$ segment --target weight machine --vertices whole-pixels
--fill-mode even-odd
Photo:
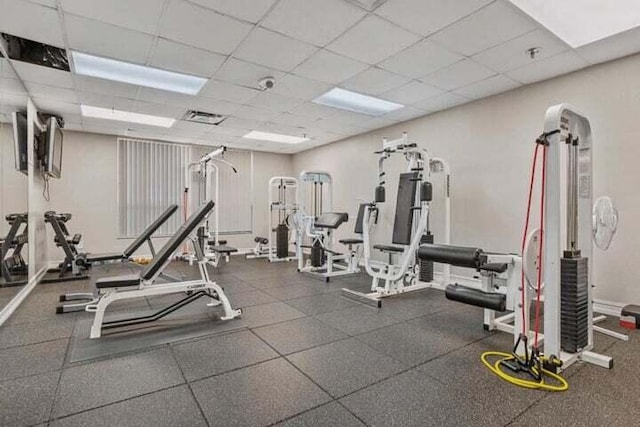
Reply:
[[[443,288],[442,284],[434,281],[433,262],[418,260],[415,254],[420,243],[432,243],[434,238],[429,228],[430,205],[432,197],[431,173],[442,173],[444,178],[445,229],[443,240],[447,245],[450,241],[450,173],[448,164],[443,159],[430,157],[427,150],[419,148],[416,143],[409,143],[406,131],[401,138],[391,141],[385,138],[383,142],[383,149],[379,151],[378,172],[379,182],[375,192],[374,203],[364,204],[363,227],[363,238],[365,269],[372,278],[371,293],[363,293],[344,288],[341,295],[380,308],[382,303],[381,298],[432,287]],[[398,153],[403,154],[407,162],[406,172],[400,174],[396,204],[395,218],[391,245],[376,244],[372,247],[388,255],[388,262],[373,260],[371,254],[371,230],[373,222],[377,221],[379,205],[385,201],[386,173],[384,169],[385,160]],[[448,283],[450,276],[450,267],[446,264],[443,269],[443,283]]]
[[[24,285],[28,281],[15,276],[25,277],[28,273],[28,266],[22,255],[22,251],[28,240],[28,213],[22,213],[20,214],[10,214],[5,217],[10,227],[8,233],[4,238],[0,238],[0,254],[1,270],[0,287],[7,287]]]
[[[332,277],[359,273],[360,245],[349,244],[347,253],[339,253],[334,246],[334,231],[344,223],[348,221],[348,213],[333,212],[332,185],[332,178],[328,172],[318,171],[303,171],[299,176],[298,181],[299,185],[297,198],[299,205],[299,209],[295,216],[296,236],[296,256],[298,260],[298,271],[320,277],[327,281]],[[305,260],[304,253],[305,248],[310,251],[310,256]],[[307,187],[313,188],[311,192],[307,193]]]
[[[288,261],[296,259],[295,255],[291,255],[289,249],[289,243],[291,239],[291,226],[295,215],[298,210],[298,181],[295,177],[276,176],[269,179],[269,193],[268,197],[269,209],[269,217],[268,228],[270,231],[270,237],[255,237],[256,246],[251,253],[247,255],[246,259],[263,258],[267,258],[271,262]],[[295,235],[293,239],[295,242]]]
[[[417,252],[420,259],[477,269],[483,277],[480,289],[459,285],[448,285],[445,292],[448,299],[485,308],[484,323],[486,329],[494,329],[512,333],[515,339],[512,353],[489,352],[483,355],[483,362],[494,372],[508,381],[526,387],[559,391],[566,389],[566,382],[556,374],[579,360],[607,368],[612,368],[612,358],[593,352],[593,332],[597,331],[626,341],[629,337],[593,325],[604,317],[594,317],[592,290],[593,243],[603,249],[608,248],[617,226],[618,215],[609,198],[600,198],[593,206],[592,185],[592,135],[588,119],[568,104],[559,104],[546,111],[544,132],[536,141],[529,191],[529,199],[521,249],[522,255],[486,253],[482,249],[428,244],[423,244]],[[540,228],[529,231],[531,208],[538,158],[541,162]],[[529,374],[532,380],[523,380],[506,373],[504,369]],[[552,386],[544,382],[544,374],[560,381],[561,386]],[[535,310],[532,328],[530,309],[533,301]],[[489,363],[488,357],[501,357],[494,363]],[[514,311],[497,317],[495,312]],[[540,318],[543,309],[545,313],[541,329]]]
[[[230,258],[230,254],[239,251],[235,248],[226,245],[226,240],[219,239],[219,164],[230,168],[237,173],[235,166],[222,157],[228,148],[221,146],[186,166],[185,173],[184,208],[186,220],[189,211],[190,195],[193,173],[198,174],[196,179],[198,188],[197,199],[197,207],[203,206],[209,201],[214,201],[215,209],[213,213],[213,225],[209,218],[197,229],[197,238],[205,257],[212,266],[217,267],[222,259],[227,263]],[[192,264],[197,261],[196,254],[185,249],[182,258]]]

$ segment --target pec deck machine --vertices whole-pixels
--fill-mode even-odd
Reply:
[[[542,374],[554,375],[579,360],[607,368],[612,368],[612,358],[594,352],[593,332],[598,331],[626,341],[627,336],[595,326],[604,316],[593,317],[593,242],[603,250],[609,246],[617,225],[617,213],[609,198],[602,198],[593,206],[592,154],[593,140],[588,119],[569,105],[561,104],[548,108],[545,118],[544,133],[537,139],[529,188],[529,199],[522,243],[522,255],[490,253],[478,248],[424,244],[418,250],[418,257],[423,260],[476,269],[482,277],[480,286],[447,285],[445,293],[448,299],[485,308],[484,325],[486,329],[512,333],[514,338],[513,352],[492,365],[483,357],[484,364],[505,379],[504,368],[512,372],[527,372],[543,389],[559,391],[566,388],[545,386]],[[539,229],[530,229],[537,162],[541,162],[539,220]],[[518,383],[518,378],[513,383],[531,388],[531,382]],[[531,318],[531,305],[534,311],[533,322]]]
[[[374,202],[362,204],[358,220],[362,222],[362,229],[365,269],[372,278],[371,293],[358,292],[346,288],[342,289],[342,296],[376,307],[381,307],[383,298],[432,287],[443,288],[443,285],[434,279],[433,261],[416,258],[416,251],[421,243],[434,243],[434,236],[430,230],[430,207],[432,200],[432,187],[431,178],[434,173],[443,175],[444,229],[443,242],[449,245],[451,232],[450,217],[450,172],[448,163],[442,159],[430,156],[427,150],[409,142],[406,132],[401,138],[394,140],[383,139],[383,149],[375,153],[379,155],[378,168],[378,184],[376,188]],[[371,233],[374,223],[378,222],[379,205],[386,201],[385,186],[388,177],[383,164],[395,154],[404,155],[407,164],[405,172],[400,174],[397,195],[392,239],[391,244],[372,244]],[[387,255],[388,262],[377,260],[372,257],[371,247]],[[443,265],[442,282],[448,284],[450,276],[450,265]]]

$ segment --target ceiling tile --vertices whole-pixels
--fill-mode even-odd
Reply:
[[[479,99],[510,90],[519,86],[520,84],[503,75],[497,75],[455,90],[455,93],[473,99]]]
[[[296,106],[288,111],[290,113],[296,115],[312,118],[316,120],[322,118],[329,116],[335,113],[337,110],[334,108],[309,102],[307,102]]]
[[[198,95],[205,97],[209,97],[239,104],[244,104],[249,102],[253,98],[262,92],[257,89],[252,89],[223,81],[215,80],[210,80],[203,88]]]
[[[367,65],[349,58],[324,50],[320,50],[310,58],[294,70],[294,73],[302,76],[332,84],[337,84],[367,69]]]
[[[76,89],[80,91],[96,93],[115,96],[135,98],[136,97],[139,86],[118,82],[92,77],[74,74],[73,77]]]
[[[186,108],[184,107],[168,105],[169,104],[160,104],[143,101],[136,101],[134,105],[133,111],[139,113],[158,116],[165,117],[177,118],[181,117],[186,112]]]
[[[76,50],[121,60],[134,62],[142,64],[146,62],[153,43],[153,36],[120,27],[73,15],[65,14],[65,23],[69,47]]]
[[[257,128],[263,123],[257,120],[244,119],[233,117],[229,117],[219,126],[223,128],[241,129],[247,131],[249,131]],[[242,135],[246,134],[248,132],[244,132]]]
[[[396,54],[379,64],[380,67],[412,78],[418,78],[459,61],[464,57],[448,50],[428,40],[424,40]]]
[[[429,112],[433,112],[446,109],[469,102],[470,99],[456,94],[452,92],[447,92],[447,93],[433,97],[415,104],[414,106]]]
[[[423,100],[443,93],[442,89],[424,83],[413,81],[400,87],[384,93],[380,95],[384,99],[399,103],[404,105],[413,104]]]
[[[143,87],[139,89],[137,100],[156,103],[182,107],[191,107],[194,97],[192,96],[179,93],[160,90],[152,88]]]
[[[37,83],[66,88],[73,88],[73,81],[70,73],[68,72],[40,66],[14,60],[12,63],[17,73],[23,81]]]
[[[99,94],[88,92],[81,92],[77,92],[78,101],[82,104],[105,108],[111,108],[124,111],[130,111],[134,108],[135,100],[128,98]]]
[[[379,94],[400,86],[409,82],[409,78],[404,77],[378,68],[373,67],[357,75],[342,83],[341,87],[358,92],[374,95],[378,95]]]
[[[319,1],[297,0],[281,0],[261,23],[265,27],[317,46],[324,46],[333,40],[366,15],[364,11],[342,0],[325,0]]]
[[[375,13],[388,19],[414,32],[426,36],[464,17],[492,1],[493,0],[457,0],[453,1],[431,0],[387,0],[387,2],[377,9]]]
[[[64,46],[64,39],[58,13],[55,9],[24,1],[8,0],[0,0],[0,28],[2,32],[60,47]]]
[[[163,69],[211,78],[224,62],[226,57],[222,55],[164,39],[159,38],[154,48],[149,65]]]
[[[569,51],[557,55],[553,57],[538,61],[526,66],[504,73],[509,77],[519,82],[526,84],[544,80],[580,69],[590,65],[573,51]]]
[[[274,87],[271,91],[273,93],[306,100],[312,99],[329,90],[332,86],[329,84],[309,79],[292,74],[287,74],[281,79],[277,81]]]
[[[576,51],[580,56],[593,64],[603,62],[633,54],[640,52],[640,27],[638,27],[614,36],[577,48]]]
[[[370,115],[369,115],[348,111],[337,110],[332,114],[324,119],[327,121],[330,121],[337,124],[351,125],[355,125],[357,126],[362,123],[366,122],[374,118]]]
[[[27,93],[21,82],[17,79],[0,77],[0,94],[4,95],[7,94],[18,95],[22,95]],[[4,103],[2,97],[0,97],[0,103]]]
[[[251,100],[250,105],[278,112],[287,112],[303,102],[303,101],[297,98],[292,98],[276,94],[269,91],[265,91]]]
[[[256,28],[241,44],[234,53],[234,57],[258,64],[285,71],[290,71],[309,57],[319,49],[308,44],[276,33],[262,28]]]
[[[125,0],[92,1],[82,0],[60,0],[63,11],[104,22],[151,34],[155,33],[165,0],[134,0],[136,1]]]
[[[61,115],[65,120],[65,122],[70,121],[80,121],[81,119],[80,105],[76,103],[65,102],[60,100],[48,98],[42,98],[34,95],[32,98],[39,111],[42,112]]]
[[[221,13],[235,17],[252,23],[256,23],[260,20],[273,4],[276,0],[190,0],[193,2],[201,5],[205,7],[213,9]]]
[[[271,68],[265,67],[233,58],[230,58],[220,69],[216,74],[216,79],[233,83],[250,88],[259,89],[258,81],[266,77],[272,77],[278,80],[283,77],[285,73]]]
[[[168,7],[161,20],[159,32],[160,36],[186,44],[212,51],[225,54],[230,54],[248,34],[252,26],[183,0],[170,0]]]
[[[400,109],[384,115],[381,118],[400,122],[409,120],[426,115],[428,111],[409,106]]]
[[[376,16],[371,15],[361,21],[337,39],[327,46],[327,49],[370,64],[375,64],[417,42],[421,38],[409,32]]]
[[[191,108],[201,111],[217,114],[225,115],[229,115],[240,109],[242,105],[231,102],[200,96],[193,99]]]
[[[363,132],[363,128],[356,126],[343,123],[344,122],[337,121],[332,118],[324,118],[317,121],[316,124],[319,127],[324,130],[337,133],[343,135],[351,135],[358,134]]]
[[[15,73],[9,62],[6,58],[0,57],[0,77],[17,79],[18,77]]]
[[[465,59],[445,68],[441,69],[422,78],[424,82],[443,89],[452,90],[487,78],[497,73],[469,59]]]
[[[397,124],[400,122],[395,120],[385,117],[380,116],[369,120],[361,125],[362,128],[367,131],[377,129],[379,129]]]
[[[283,113],[270,120],[274,123],[278,124],[287,125],[306,128],[315,124],[316,120],[315,118],[305,117],[288,113]]]
[[[249,119],[263,121],[268,121],[277,116],[278,112],[262,108],[258,108],[251,106],[243,106],[235,112],[234,112],[233,116],[243,119]]]
[[[452,50],[469,56],[519,36],[536,28],[534,21],[513,6],[501,1],[496,1],[469,16],[453,24],[429,38]]]
[[[30,96],[55,100],[63,102],[74,103],[78,103],[76,92],[72,89],[64,88],[36,83],[25,82],[25,85]]]
[[[472,59],[498,72],[502,72],[514,69],[531,63],[532,62],[550,57],[569,49],[567,45],[559,39],[545,30],[538,29],[484,51],[473,56]],[[535,47],[541,50],[533,60],[526,50]]]

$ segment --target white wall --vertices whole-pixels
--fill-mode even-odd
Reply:
[[[117,174],[117,138],[113,136],[70,131],[66,131],[64,139],[62,178],[51,180],[51,209],[61,212],[69,212],[74,215],[68,225],[71,233],[81,233],[83,237],[83,245],[86,250],[96,253],[120,251],[132,242],[128,239],[118,239]],[[271,154],[256,152],[254,156],[254,188],[255,234],[223,236],[231,246],[239,248],[249,248],[253,246],[253,236],[265,232],[268,212],[266,189],[268,180],[272,175],[291,174],[292,160],[290,155]],[[58,248],[52,258],[62,258],[62,253]],[[141,254],[147,251],[147,247],[139,249]],[[156,247],[165,241],[158,239]]]
[[[525,210],[527,184],[535,138],[542,132],[544,115],[548,106],[563,102],[570,103],[589,117],[594,137],[594,196],[609,195],[614,199],[620,213],[619,231],[609,251],[596,250],[594,254],[594,270],[595,298],[626,303],[640,303],[640,268],[637,259],[637,245],[640,234],[640,199],[638,195],[640,147],[640,55],[635,55],[441,112],[294,155],[294,171],[324,169],[334,174],[334,205],[355,215],[358,198],[371,199],[376,182],[377,157],[371,152],[380,148],[382,136],[399,137],[402,131],[407,131],[411,140],[430,150],[432,155],[449,159],[452,171],[452,243],[480,247],[486,250],[518,252]],[[376,230],[374,239],[390,242],[396,183],[391,181],[388,186],[384,220]],[[396,176],[404,165],[398,160],[387,171]],[[441,215],[435,222],[436,240],[441,234],[442,224]],[[349,235],[352,223],[338,235]],[[438,198],[433,203],[434,214],[438,215]]]
[[[10,213],[27,212],[28,206],[28,180],[27,176],[15,170],[14,144],[12,130],[10,124],[0,124],[0,235],[4,236],[10,227],[5,220],[5,216]]]

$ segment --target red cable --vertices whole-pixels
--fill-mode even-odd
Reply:
[[[528,232],[532,199],[532,195],[535,179],[535,175],[537,160],[539,144],[536,144],[533,159],[530,180],[528,196],[527,209],[524,229],[521,246],[521,254],[524,256],[525,245]],[[521,273],[521,292],[522,334],[526,334],[525,298],[525,278],[524,271],[522,268]]]
[[[547,146],[545,145],[543,149],[542,172],[541,197],[540,216],[540,231],[541,229],[538,254],[539,252],[537,283],[536,309],[535,314],[535,324],[534,328],[535,334],[534,343],[534,347],[538,347],[539,324],[540,314],[541,282],[542,284],[543,254],[544,224],[545,195],[546,175],[546,168]]]

